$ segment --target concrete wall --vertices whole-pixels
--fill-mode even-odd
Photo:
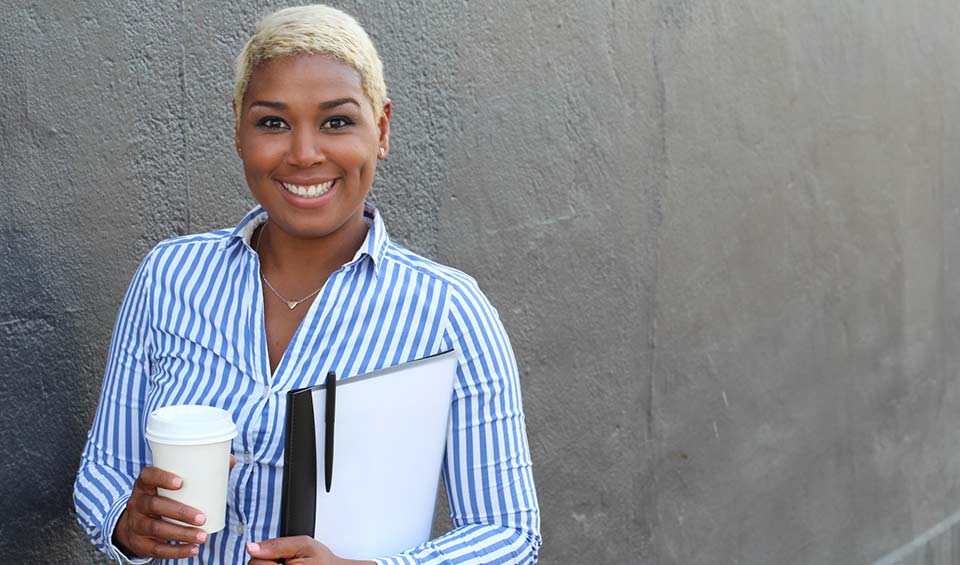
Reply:
[[[360,17],[382,49],[395,110],[393,149],[372,194],[399,241],[476,275],[504,318],[519,359],[543,519],[543,563],[653,563],[670,565],[868,563],[922,536],[960,508],[960,278],[960,13],[956,0],[671,0],[592,2],[354,2],[338,4]],[[94,410],[110,331],[124,289],[142,255],[161,237],[233,225],[251,204],[231,142],[230,63],[258,17],[280,2],[12,1],[0,13],[0,246],[0,398],[0,442],[7,456],[0,463],[0,562],[89,563],[97,560],[71,515],[70,490],[80,451]]]

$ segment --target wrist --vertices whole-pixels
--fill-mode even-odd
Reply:
[[[128,516],[126,510],[124,510],[117,521],[111,537],[111,542],[124,556],[132,558],[137,558],[136,554],[127,546],[125,536],[123,534],[126,530]]]

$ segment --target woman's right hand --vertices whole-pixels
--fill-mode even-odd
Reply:
[[[199,551],[198,544],[206,542],[207,534],[200,528],[182,526],[163,521],[161,517],[171,518],[182,522],[199,526],[205,522],[205,516],[197,509],[158,495],[157,489],[179,490],[183,482],[178,476],[155,467],[145,467],[135,482],[132,494],[114,529],[113,542],[127,557],[152,557],[168,559],[186,558],[197,555]],[[167,544],[168,541],[183,542],[183,544]]]

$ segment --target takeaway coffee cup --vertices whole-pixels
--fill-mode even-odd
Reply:
[[[229,469],[231,440],[238,434],[229,412],[214,407],[194,405],[175,405],[154,410],[149,416],[145,435],[151,446],[154,466],[177,475],[182,479],[182,487],[177,490],[158,489],[159,494],[200,510],[207,517],[202,529],[209,533],[217,532],[225,527],[226,499]],[[183,523],[164,518],[168,522]]]

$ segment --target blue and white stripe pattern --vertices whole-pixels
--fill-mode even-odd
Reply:
[[[96,546],[117,561],[127,561],[111,543],[112,532],[141,469],[152,461],[143,433],[148,412],[172,404],[205,404],[231,411],[240,433],[232,447],[238,461],[230,475],[226,529],[210,536],[197,558],[156,563],[246,564],[245,544],[278,536],[286,391],[316,384],[331,370],[345,378],[455,348],[460,355],[443,471],[455,529],[443,536],[396,556],[381,556],[381,564],[535,563],[540,542],[539,519],[515,358],[497,313],[469,276],[423,258],[390,241],[378,211],[367,206],[368,236],[353,259],[330,277],[312,305],[274,373],[270,373],[263,319],[263,300],[258,257],[250,245],[251,233],[267,216],[258,206],[234,229],[176,238],[159,243],[142,262],[127,292],[115,326],[98,409],[82,459],[73,495],[79,520]]]

